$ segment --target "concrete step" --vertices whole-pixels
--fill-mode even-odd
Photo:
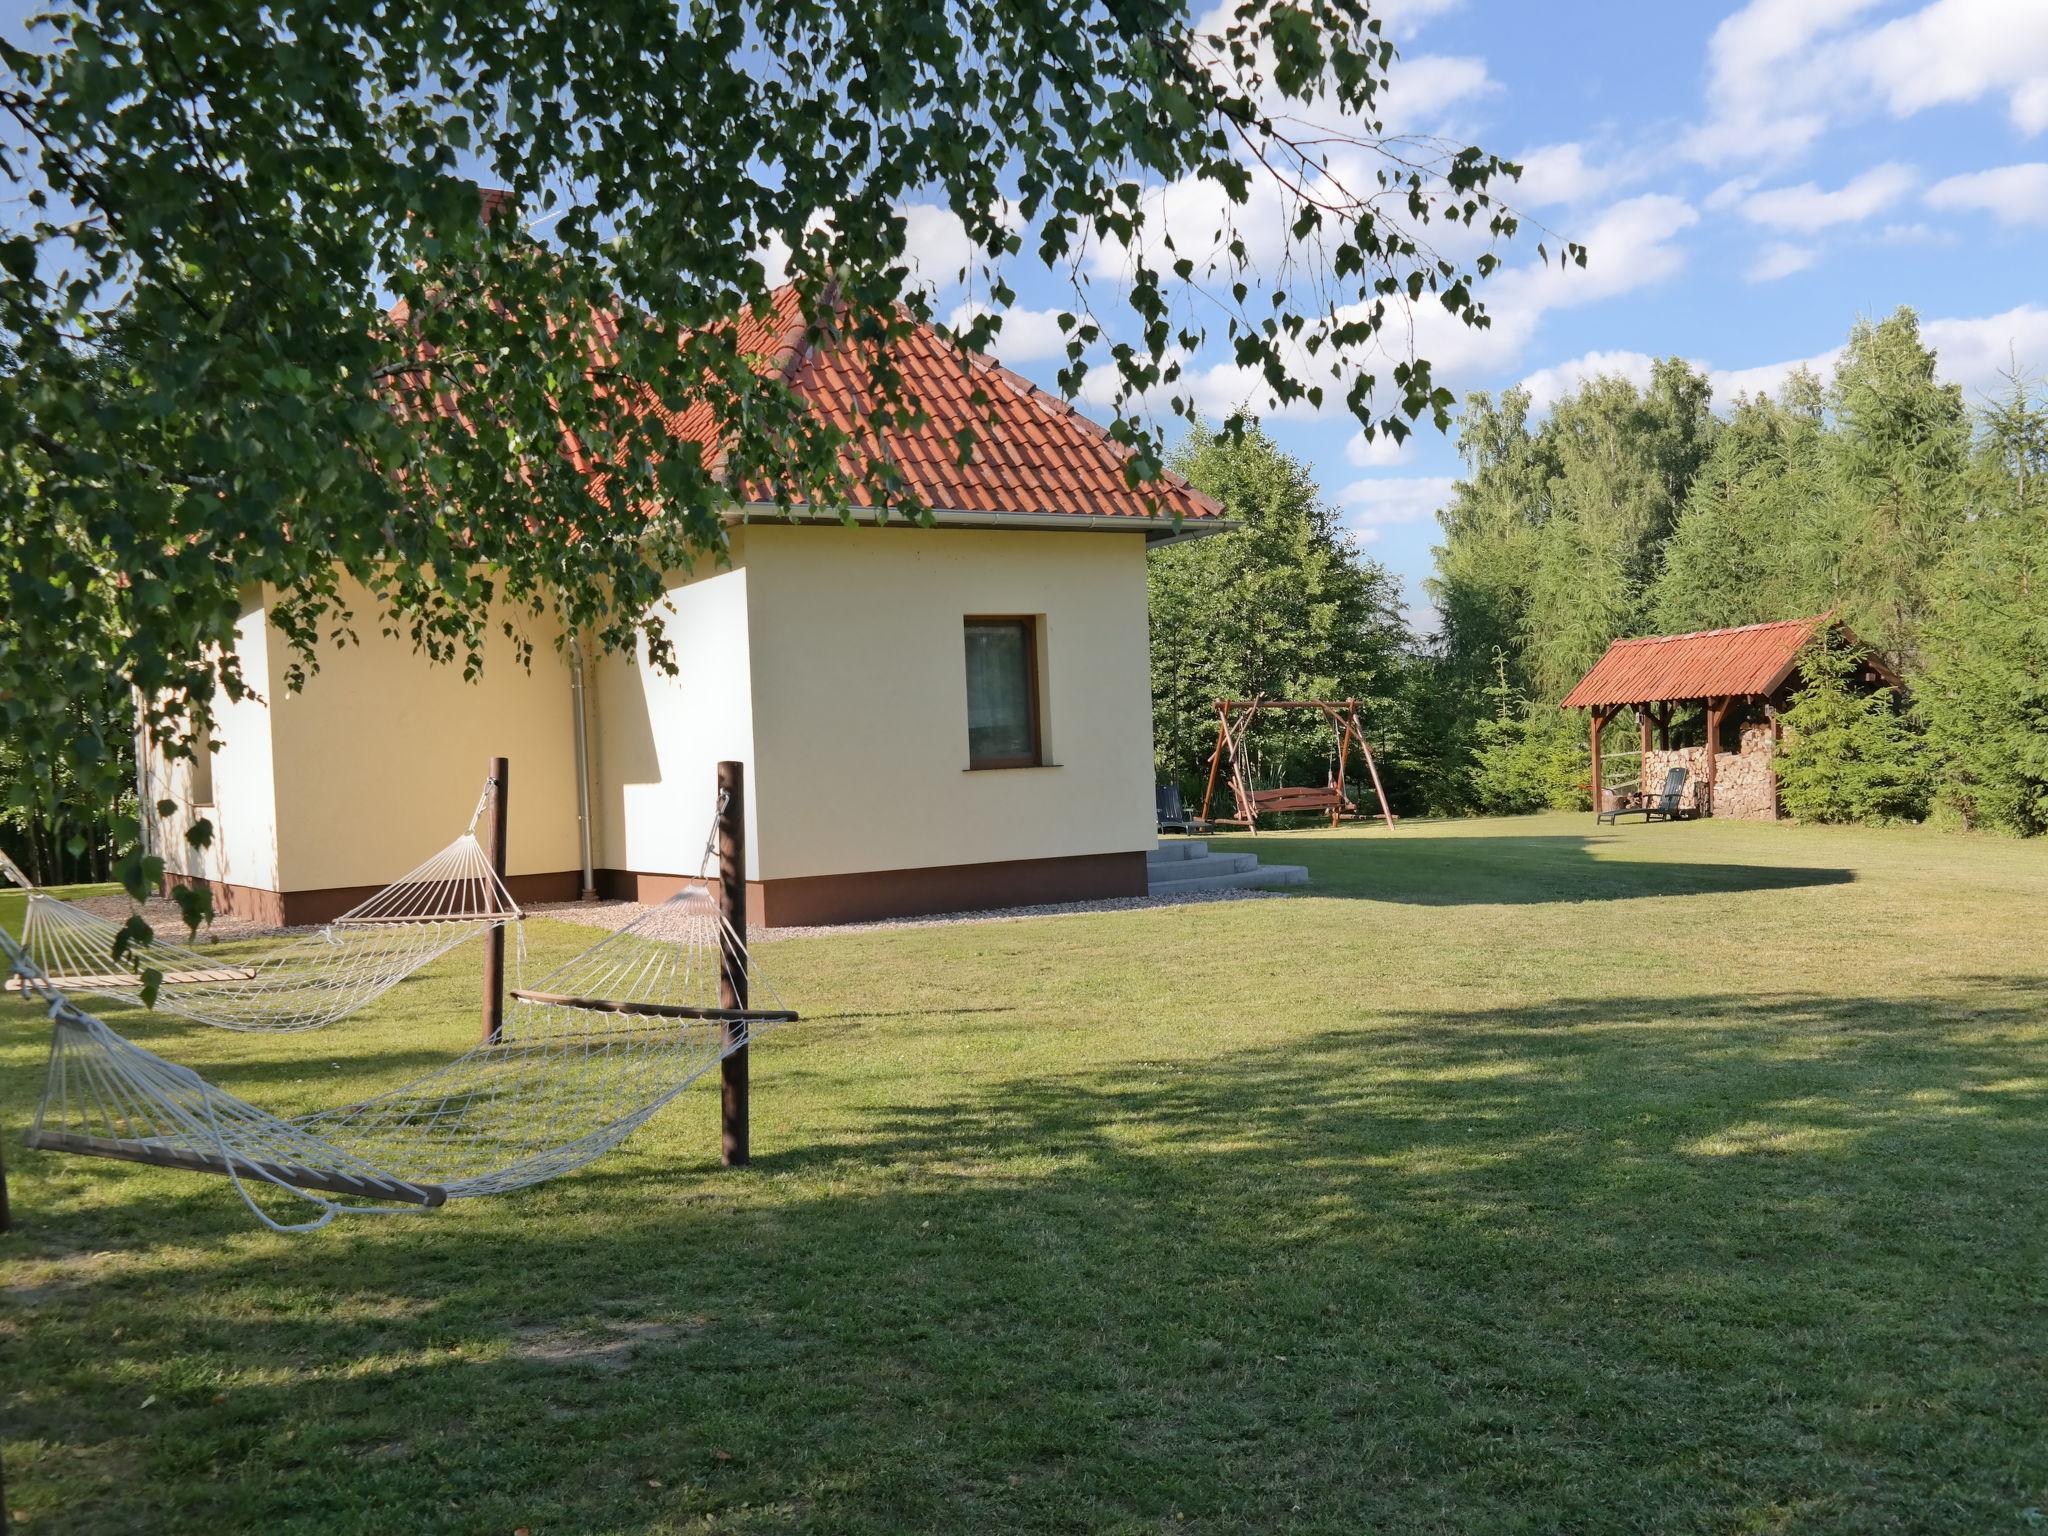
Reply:
[[[1255,854],[1207,854],[1200,857],[1148,865],[1148,879],[1154,883],[1213,877],[1217,875],[1246,873],[1258,867],[1259,861]]]
[[[1171,841],[1163,841],[1147,852],[1148,867],[1200,859],[1206,856],[1208,851],[1206,842],[1196,839],[1179,839]]]
[[[1310,872],[1303,866],[1259,864],[1255,858],[1247,857],[1251,867],[1181,876],[1176,872],[1173,878],[1165,878],[1155,869],[1148,883],[1148,895],[1164,895],[1230,889],[1260,889],[1307,885]]]

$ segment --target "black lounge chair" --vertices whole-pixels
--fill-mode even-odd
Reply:
[[[1158,830],[1193,834],[1198,828],[1197,819],[1189,816],[1184,809],[1178,783],[1156,785],[1155,797]]]
[[[1663,789],[1659,792],[1643,796],[1638,804],[1597,812],[1596,823],[1616,824],[1621,816],[1639,814],[1647,821],[1679,819],[1687,813],[1681,809],[1680,803],[1689,771],[1680,765],[1668,770]]]

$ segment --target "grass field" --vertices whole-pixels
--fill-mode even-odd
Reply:
[[[1280,900],[793,940],[760,952],[779,989],[809,1016],[756,1049],[753,1168],[718,1170],[716,1090],[705,1082],[613,1158],[535,1192],[286,1239],[262,1232],[220,1180],[21,1151],[45,1043],[27,1009],[0,1006],[0,1096],[19,1230],[0,1240],[0,1395],[8,1501],[27,1533],[575,1533],[721,1531],[2031,1532],[2048,1520],[2048,844],[1715,823],[1596,830],[1581,816],[1262,838],[1260,852],[1311,866],[1309,894]],[[474,950],[403,986],[363,1020],[304,1037],[244,1037],[127,1015],[135,1036],[273,1107],[321,1107],[435,1065],[475,1031]],[[585,932],[536,923],[536,960],[586,942]]]

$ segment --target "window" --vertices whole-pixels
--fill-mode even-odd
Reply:
[[[965,621],[966,664],[970,769],[1037,767],[1041,764],[1036,620],[1029,618],[970,618]]]
[[[215,805],[213,746],[210,731],[196,730],[191,733],[191,747],[194,755],[188,762],[189,775],[188,782],[190,803],[195,807],[210,808]]]

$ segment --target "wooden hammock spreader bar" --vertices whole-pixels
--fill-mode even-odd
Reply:
[[[51,978],[51,984],[63,989],[83,991],[99,991],[140,988],[144,978],[138,973],[105,973],[93,975],[63,975]],[[254,980],[257,974],[255,970],[241,967],[222,967],[203,970],[172,971],[163,973],[161,983],[167,986],[185,984],[217,984]],[[0,989],[9,992],[21,992],[26,985],[20,976],[9,976]]]
[[[507,994],[513,998],[536,1003],[596,1011],[729,1022],[791,1023],[800,1021],[800,1015],[792,1010],[764,1010],[740,1008],[723,1008],[588,998],[532,991],[514,988]]]
[[[219,1156],[146,1143],[47,1131],[31,1131],[24,1140],[31,1148],[107,1158],[195,1172],[265,1178],[306,1189],[365,1198],[389,1199],[430,1208],[442,1207],[448,1197],[440,1186],[353,1178],[309,1166],[236,1158],[233,1164]]]

